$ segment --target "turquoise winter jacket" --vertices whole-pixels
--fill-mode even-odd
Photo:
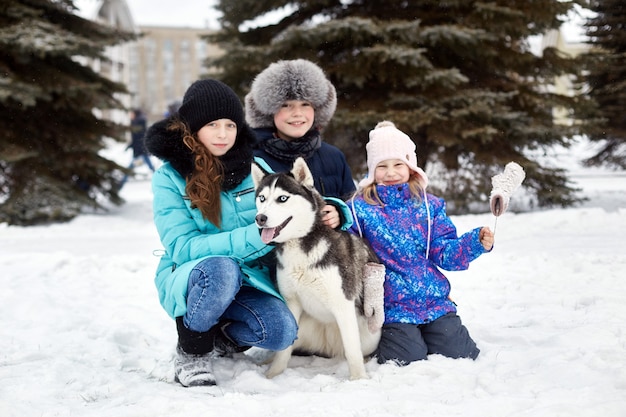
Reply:
[[[165,250],[158,266],[155,281],[161,304],[168,314],[173,318],[184,315],[186,311],[187,282],[190,272],[199,262],[211,256],[227,256],[237,261],[244,275],[244,285],[249,285],[280,298],[278,291],[270,280],[268,267],[259,262],[259,258],[271,251],[273,247],[263,243],[254,220],[256,213],[254,185],[250,174],[234,189],[221,193],[222,224],[220,229],[204,218],[198,209],[192,209],[185,191],[186,181],[167,161],[157,170],[152,179],[154,221]],[[254,161],[269,171],[269,166],[259,159]]]
[[[168,314],[173,318],[184,315],[186,311],[187,285],[190,272],[199,262],[211,256],[227,256],[237,261],[244,275],[244,284],[281,298],[269,275],[269,267],[259,259],[270,252],[275,247],[262,243],[259,230],[255,223],[256,209],[254,184],[250,174],[234,189],[221,193],[222,226],[218,228],[203,217],[199,209],[192,209],[185,191],[186,181],[167,161],[153,175],[152,181],[154,221],[165,252],[158,265],[155,281],[161,304]],[[353,224],[349,208],[342,200],[328,197],[326,201],[336,206],[344,220],[341,229],[346,230]],[[255,158],[255,162],[268,172],[272,172],[271,168],[260,158]]]

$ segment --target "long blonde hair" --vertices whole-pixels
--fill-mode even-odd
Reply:
[[[219,228],[221,224],[221,203],[220,196],[223,173],[223,166],[221,162],[217,157],[210,153],[206,147],[200,142],[196,134],[192,134],[189,130],[188,126],[181,120],[177,120],[173,122],[173,128],[180,130],[183,136],[183,143],[190,149],[194,156],[193,170],[187,177],[185,190],[191,202],[191,207],[199,209],[203,217]]]

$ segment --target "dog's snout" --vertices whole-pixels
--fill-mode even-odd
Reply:
[[[267,216],[263,214],[257,214],[255,218],[256,223],[260,226],[264,226],[266,224],[267,220]]]

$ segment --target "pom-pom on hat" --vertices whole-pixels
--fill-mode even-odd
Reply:
[[[328,124],[336,109],[337,100],[335,88],[325,75],[322,69],[312,62],[304,59],[295,60],[283,60],[270,64],[267,68],[257,75],[252,84],[250,92],[245,98],[245,106],[246,120],[252,128],[265,128],[274,126],[274,115],[278,112],[285,101],[290,100],[310,101],[315,111],[315,119],[314,126],[322,128]]]
[[[187,90],[184,96],[182,104],[178,111],[181,118],[188,126],[193,134],[195,133],[208,123],[215,120],[222,119],[229,119],[236,123],[238,127],[241,127],[245,121],[243,107],[240,100],[231,88],[225,84],[215,79],[202,79],[194,82]]]
[[[408,135],[396,128],[395,124],[389,121],[382,121],[376,125],[374,129],[369,132],[369,141],[366,146],[368,173],[367,177],[359,182],[359,187],[364,188],[374,182],[376,166],[383,161],[391,159],[397,159],[403,161],[417,175],[420,186],[424,189],[427,187],[428,181],[427,175],[422,169],[417,166],[416,146]]]

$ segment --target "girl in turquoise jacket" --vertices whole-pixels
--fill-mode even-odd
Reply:
[[[254,185],[250,174],[254,134],[245,122],[242,104],[231,88],[216,80],[207,79],[194,82],[186,92],[178,114],[156,123],[148,131],[145,139],[146,149],[165,162],[152,177],[154,221],[165,251],[158,265],[155,281],[162,306],[176,322],[178,334],[177,355],[175,363],[175,380],[184,386],[211,385],[216,383],[212,370],[212,361],[217,357],[244,350],[252,346],[273,350],[285,349],[294,342],[297,334],[297,324],[272,282],[268,267],[271,263],[272,247],[264,244],[254,220],[256,213]],[[262,160],[255,160],[265,168],[270,169]]]

